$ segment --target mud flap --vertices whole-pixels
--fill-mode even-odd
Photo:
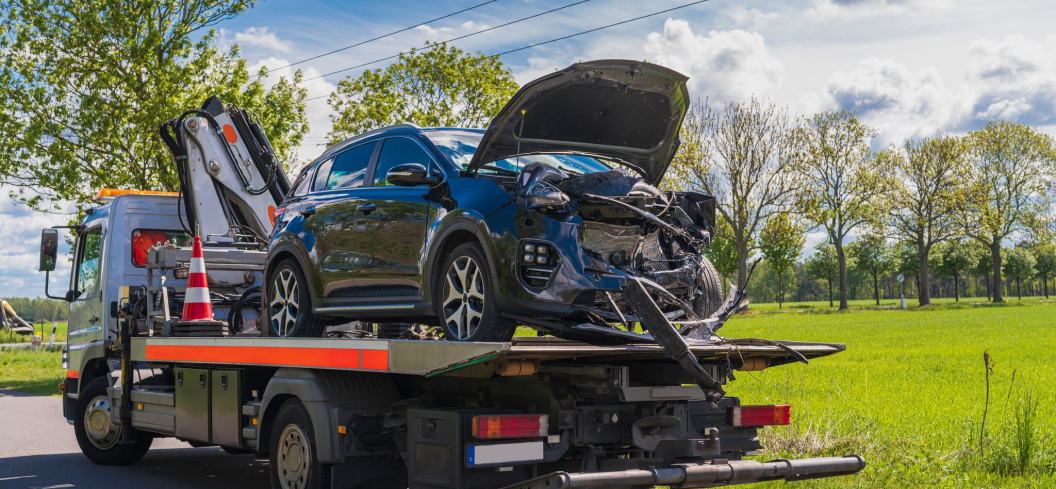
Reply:
[[[642,325],[643,329],[648,331],[659,345],[664,348],[668,355],[682,366],[698,383],[703,388],[708,402],[716,403],[724,397],[725,393],[720,382],[713,378],[700,364],[697,359],[692,353],[685,339],[668,319],[647,291],[640,279],[631,277],[627,280],[623,290],[623,297],[631,306]]]

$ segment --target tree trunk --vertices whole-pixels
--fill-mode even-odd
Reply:
[[[779,270],[778,277],[778,297],[779,309],[783,309],[783,285],[782,274]]]
[[[1002,289],[1001,262],[1001,255],[1000,240],[996,238],[990,245],[992,258],[993,270],[993,282],[992,301],[995,303],[1002,303],[1004,300]]]
[[[874,296],[876,304],[878,307],[880,304],[879,292],[878,283],[878,276],[877,274],[873,274],[874,280]]]
[[[919,284],[918,306],[925,306],[931,305],[930,276],[928,265],[928,247],[924,246],[923,243],[918,243],[919,280]]]
[[[828,286],[829,296],[830,308],[833,307],[833,283],[832,278],[828,279]]]
[[[835,245],[838,259],[839,269],[839,283],[840,303],[839,310],[849,310],[848,297],[847,268],[846,261],[846,257],[842,242],[842,240],[836,240]]]
[[[1022,278],[1016,278],[1017,294],[1018,300],[1022,301]]]
[[[987,297],[987,301],[991,301],[992,297],[991,277],[988,275],[984,277],[984,281],[986,288]]]
[[[738,260],[738,279],[736,284],[738,288],[746,288],[747,272],[747,267],[748,251],[746,243],[738,243],[736,244]]]
[[[1048,280],[1049,280],[1047,275],[1044,275],[1042,281],[1043,285],[1044,295],[1046,299],[1049,299],[1048,284]]]
[[[955,271],[954,276],[954,290],[955,302],[959,302],[960,293],[959,282],[959,272]]]

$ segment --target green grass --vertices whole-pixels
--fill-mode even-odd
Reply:
[[[31,335],[23,335],[17,334],[5,328],[0,331],[0,344],[19,343],[31,342]],[[55,343],[65,343],[67,332],[67,323],[63,322],[59,322],[56,332]],[[45,344],[49,341],[53,324],[52,322],[45,322],[43,330],[44,330],[43,341]],[[39,323],[33,323],[37,335],[41,331],[41,327]]]
[[[11,389],[29,393],[45,395],[60,395],[56,387],[65,378],[65,372],[61,367],[61,351],[17,349],[0,351],[0,388]]]

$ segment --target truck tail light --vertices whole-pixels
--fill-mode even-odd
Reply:
[[[548,435],[548,415],[496,415],[494,416],[477,416],[472,418],[472,435],[479,439],[528,438],[544,437]]]
[[[729,421],[732,426],[737,427],[748,427],[778,425],[790,425],[791,409],[790,405],[762,405],[760,406],[737,406],[729,408]]]

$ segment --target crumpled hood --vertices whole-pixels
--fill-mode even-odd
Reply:
[[[491,122],[469,165],[470,170],[495,161],[520,155],[545,154],[577,154],[619,161],[639,172],[649,184],[657,185],[664,176],[679,145],[678,134],[690,101],[685,83],[689,77],[658,65],[630,60],[601,60],[574,64],[568,68],[526,83]]]

